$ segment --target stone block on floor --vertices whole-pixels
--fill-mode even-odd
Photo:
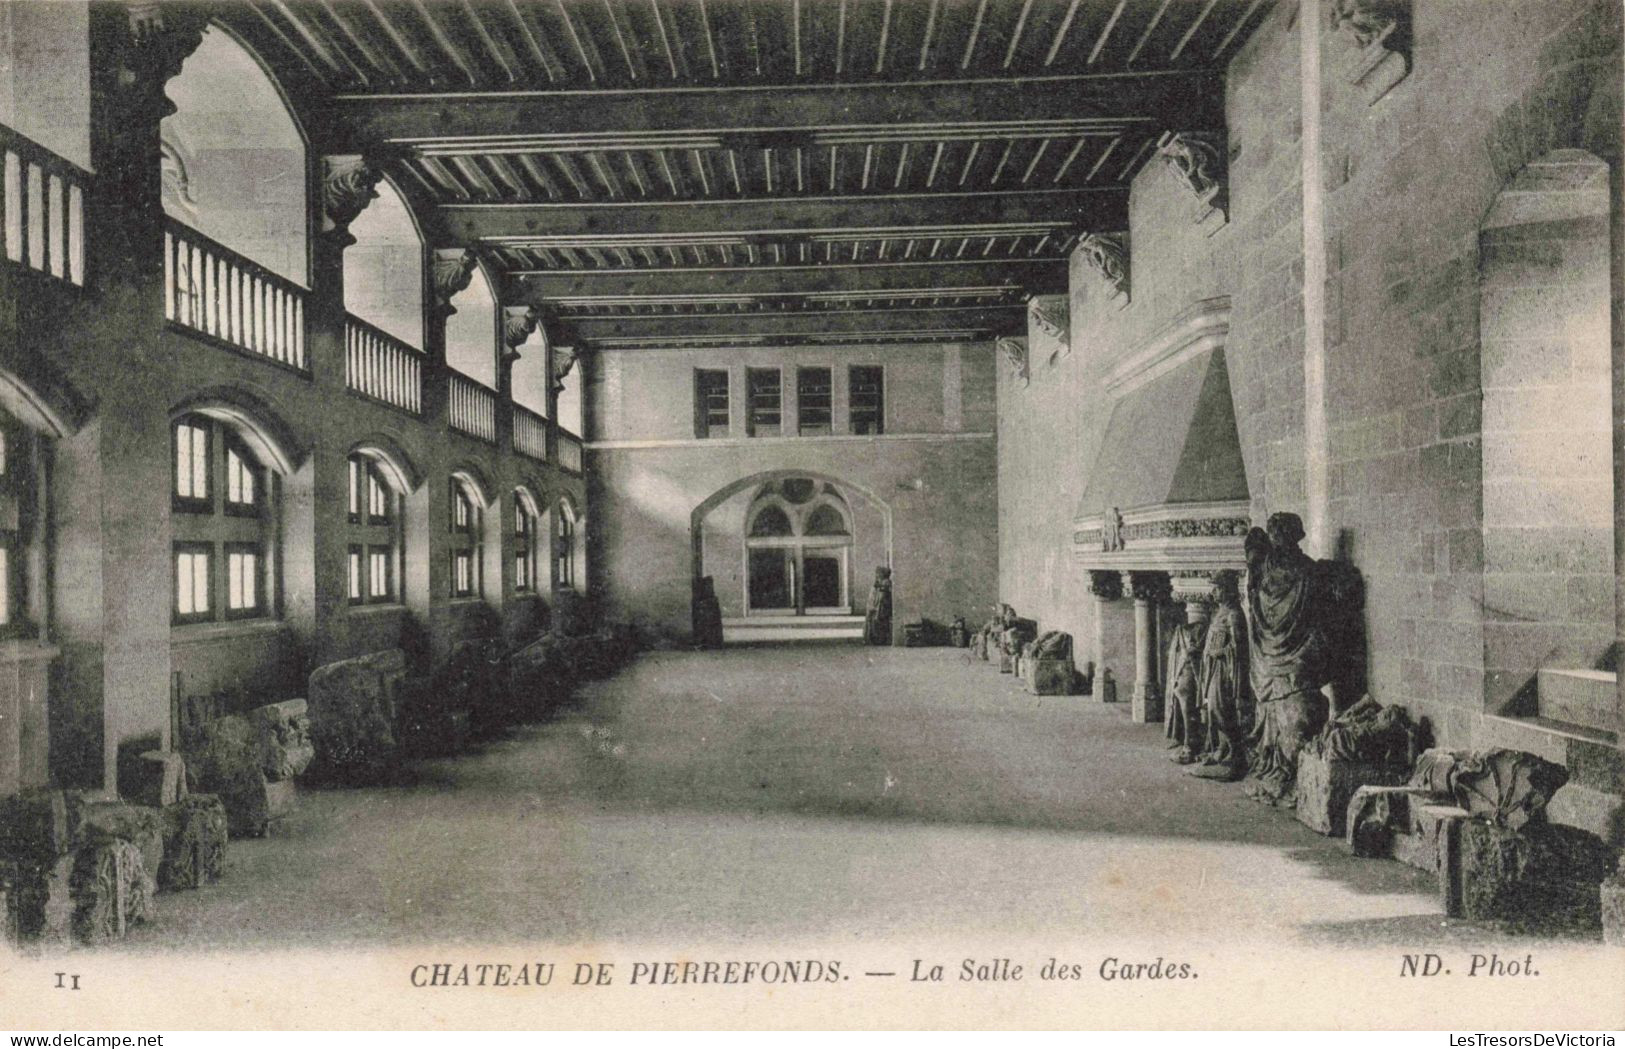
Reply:
[[[152,914],[152,895],[153,875],[147,872],[141,850],[131,842],[118,837],[86,845],[76,854],[70,881],[73,910],[72,926],[75,939],[93,945],[124,938],[131,924],[148,921]]]
[[[74,908],[70,886],[76,857],[70,852],[41,863],[20,863],[16,865],[12,896],[13,918],[20,939],[38,942],[47,947],[66,947],[71,943]]]
[[[186,795],[185,762],[181,754],[172,751],[152,750],[141,753],[132,766],[132,781],[125,795],[135,804],[160,808],[174,803]]]
[[[397,699],[405,678],[405,654],[397,650],[388,650],[318,667],[309,678],[307,710],[310,735],[318,760],[325,771],[340,779],[368,779],[396,758]]]
[[[157,889],[156,878],[164,853],[163,821],[161,811],[156,808],[119,802],[104,802],[87,805],[79,849],[111,840],[126,841],[136,848],[142,859],[141,875],[144,880],[143,890],[150,897]]]
[[[1625,947],[1625,860],[1623,858],[1613,874],[1601,884],[1599,894],[1600,913],[1604,942],[1610,945]]]
[[[1414,798],[1408,804],[1408,829],[1394,835],[1390,854],[1393,858],[1423,871],[1436,874],[1440,868],[1443,846],[1452,826],[1467,818],[1466,810],[1447,804],[1435,804],[1423,796]]]
[[[1342,760],[1307,748],[1299,754],[1296,791],[1297,795],[1296,814],[1298,820],[1311,829],[1328,836],[1345,837],[1350,804],[1359,788],[1370,786],[1397,786],[1405,782],[1406,770],[1380,764]]]
[[[1586,831],[1537,822],[1515,831],[1477,818],[1462,821],[1445,839],[1441,855],[1441,890],[1448,915],[1477,920],[1507,920],[1530,925],[1553,923],[1571,928],[1601,928],[1601,886],[1615,871],[1620,853]]]
[[[301,698],[260,706],[248,712],[247,717],[256,734],[261,757],[261,766],[270,781],[291,780],[303,773],[313,761],[315,753],[311,740],[307,701]]]
[[[226,809],[230,834],[235,837],[258,837],[267,833],[272,822],[288,814],[293,806],[296,788],[293,780],[272,781],[266,776],[260,734],[244,716],[233,715],[214,720],[204,728],[196,751],[188,755],[189,787],[199,792],[216,794]]]
[[[83,793],[78,791],[35,788],[0,799],[0,858],[22,863],[47,863],[72,851],[80,836],[87,802]]]
[[[1036,695],[1078,695],[1079,676],[1071,659],[1050,659],[1034,658],[1029,661],[1030,668],[1027,680],[1028,690]]]
[[[217,880],[223,871],[228,834],[228,821],[225,807],[215,795],[193,794],[163,809],[163,856],[157,872],[158,888],[168,891],[196,888],[207,882]]]

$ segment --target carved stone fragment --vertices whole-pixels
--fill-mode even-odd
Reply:
[[[997,340],[997,349],[1010,366],[1012,377],[1019,380],[1026,387],[1030,381],[1030,373],[1028,355],[1028,339],[1019,337],[1002,337]]]
[[[1113,297],[1121,297],[1126,305],[1130,295],[1129,249],[1125,235],[1117,234],[1088,233],[1079,238],[1077,250],[1083,260],[1096,271],[1107,285]]]

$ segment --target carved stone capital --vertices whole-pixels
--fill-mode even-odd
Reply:
[[[376,188],[383,175],[381,164],[361,155],[322,156],[320,185],[321,213],[321,235],[343,248],[355,241],[348,233],[349,226],[378,194]]]
[[[1097,272],[1111,290],[1112,296],[1121,296],[1126,304],[1130,296],[1129,250],[1125,234],[1086,233],[1078,241],[1077,250],[1084,261]]]
[[[1408,75],[1411,63],[1411,5],[1409,0],[1333,0],[1330,12],[1330,24],[1333,31],[1347,39],[1358,54],[1348,70],[1348,82],[1365,89],[1368,103],[1374,103]]]
[[[431,271],[431,279],[434,298],[433,313],[444,319],[456,313],[450,302],[454,297],[469,286],[477,259],[471,250],[462,248],[434,249]]]
[[[1146,601],[1154,604],[1166,601],[1171,593],[1171,583],[1167,573],[1134,571],[1127,573],[1128,581],[1127,594],[1137,601]]]
[[[519,355],[516,349],[528,340],[537,327],[538,316],[534,306],[505,306],[503,310],[503,337],[507,355],[516,359]]]
[[[1217,134],[1169,131],[1163,134],[1158,141],[1157,154],[1198,199],[1196,221],[1203,221],[1214,209],[1228,214],[1227,167],[1223,138]]]
[[[1092,570],[1089,573],[1089,592],[1102,600],[1119,600],[1123,595],[1122,573],[1116,571]]]
[[[1069,340],[1069,299],[1067,295],[1051,295],[1033,296],[1028,303],[1029,330],[1035,329],[1063,344],[1063,349],[1067,347]]]
[[[1023,337],[1006,336],[998,338],[996,344],[998,350],[1010,365],[1013,378],[1020,380],[1023,386],[1029,385],[1030,375],[1028,359],[1028,340]]]

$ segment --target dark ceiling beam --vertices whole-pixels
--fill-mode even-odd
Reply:
[[[564,343],[624,339],[715,337],[728,336],[758,338],[847,335],[858,338],[867,333],[892,335],[918,331],[923,337],[945,332],[968,332],[982,338],[1026,332],[1026,307],[1009,307],[941,308],[916,309],[889,307],[874,310],[786,312],[766,312],[755,314],[652,315],[631,317],[603,317],[559,319],[549,325]]]
[[[683,147],[690,142],[716,142],[737,148],[804,145],[855,131],[880,134],[882,140],[910,135],[931,138],[1043,133],[1078,134],[1137,126],[1209,131],[1223,126],[1223,76],[1213,72],[1147,72],[1126,74],[918,82],[572,91],[454,92],[422,94],[337,95],[306,114],[318,151],[348,153],[387,142],[467,151]]]
[[[667,236],[694,233],[724,233],[782,239],[805,237],[810,230],[852,230],[856,236],[871,238],[867,231],[919,229],[918,236],[937,236],[936,231],[1013,224],[1064,231],[1080,229],[1113,233],[1127,228],[1128,189],[1124,186],[1093,190],[1042,191],[1000,194],[917,194],[664,203],[604,203],[462,205],[442,206],[435,216],[435,239],[443,245],[518,246],[544,238],[626,234],[656,230]]]
[[[590,296],[675,296],[717,294],[770,297],[814,293],[873,291],[937,293],[956,288],[1010,285],[1030,294],[1057,294],[1067,290],[1067,264],[1063,259],[877,264],[831,264],[795,266],[625,270],[605,269],[516,274],[506,278],[502,302],[543,307],[557,299]]]

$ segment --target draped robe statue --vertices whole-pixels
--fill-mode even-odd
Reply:
[[[1238,780],[1247,770],[1245,742],[1254,714],[1248,679],[1248,626],[1239,604],[1236,573],[1227,570],[1217,574],[1213,583],[1218,603],[1211,617],[1201,657],[1199,685],[1206,726],[1200,763],[1187,771],[1197,777],[1226,781]]]
[[[864,640],[867,645],[878,646],[888,646],[892,644],[892,570],[888,567],[877,567],[866,613]]]
[[[1294,805],[1297,758],[1302,745],[1320,732],[1327,720],[1329,703],[1321,688],[1331,682],[1336,662],[1326,627],[1336,619],[1331,572],[1298,549],[1305,530],[1296,514],[1278,513],[1270,516],[1265,530],[1253,529],[1246,539],[1250,679],[1259,706],[1249,742],[1252,766],[1246,793],[1268,804]]]
[[[1180,764],[1189,764],[1195,760],[1201,743],[1201,718],[1199,684],[1199,669],[1207,630],[1206,611],[1199,603],[1187,605],[1187,622],[1174,630],[1167,657],[1165,732],[1175,750],[1172,760]]]

